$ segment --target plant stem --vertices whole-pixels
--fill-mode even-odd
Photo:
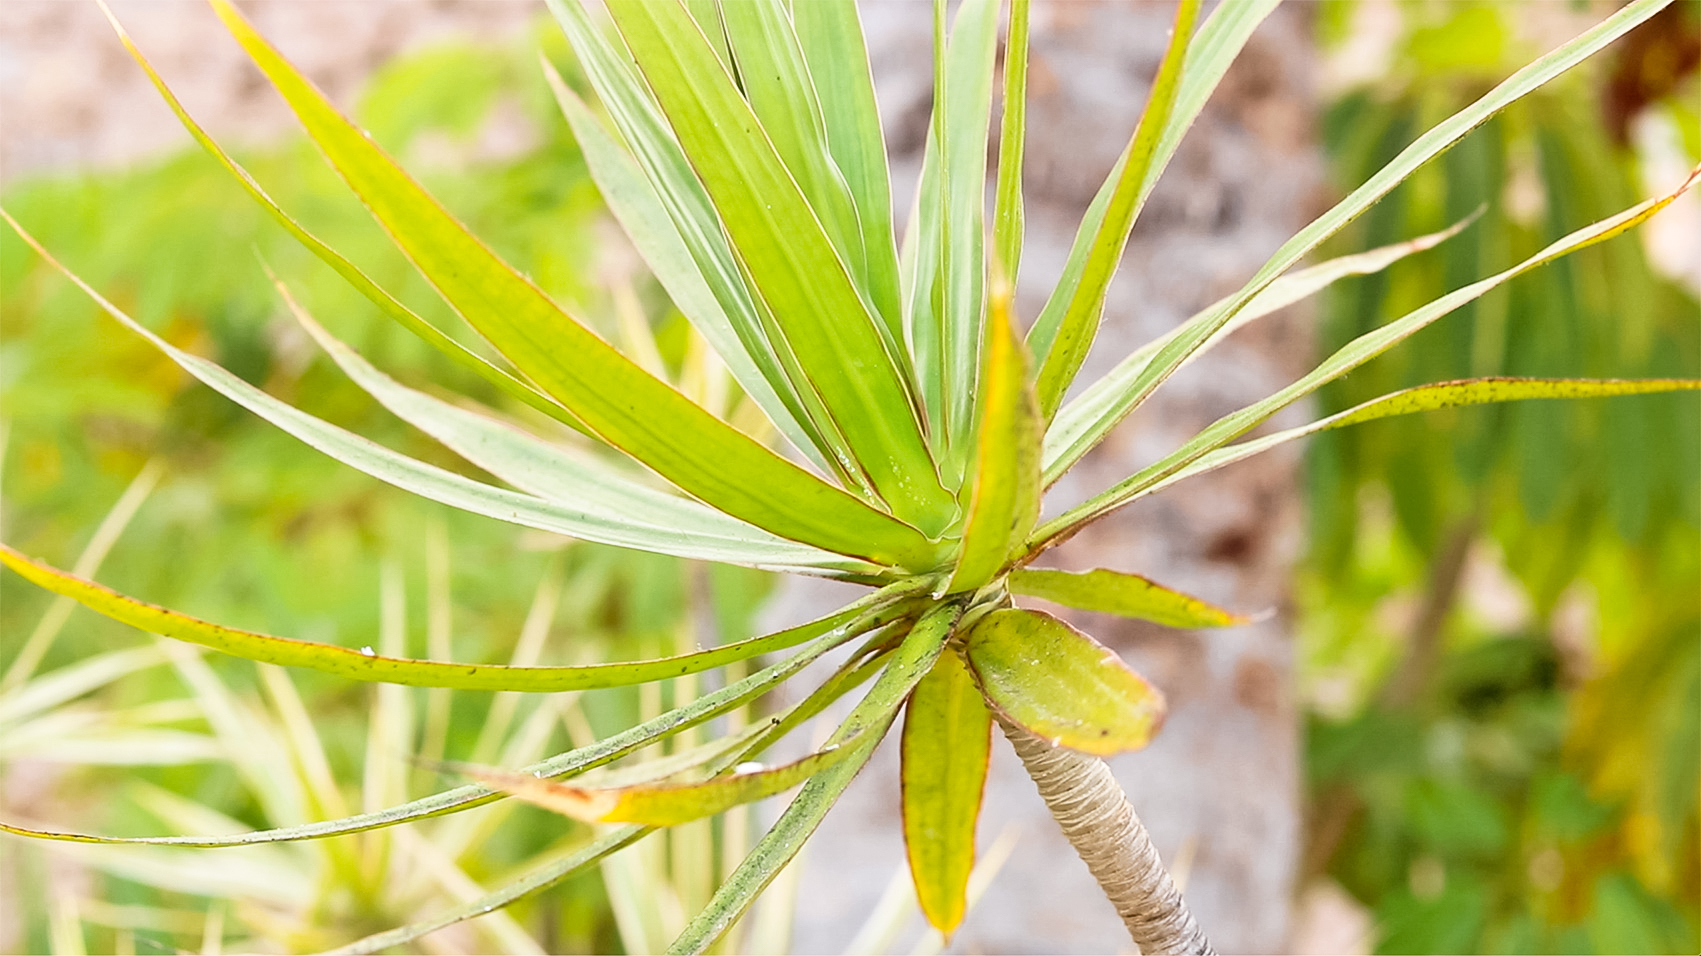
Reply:
[[[999,723],[1064,833],[1116,909],[1143,954],[1213,954],[1214,950],[1188,909],[1182,895],[1162,863],[1146,831],[1107,765],[1096,757],[1057,747],[998,715]]]

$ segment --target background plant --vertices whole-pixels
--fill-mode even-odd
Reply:
[[[627,39],[728,230],[744,271],[723,271],[709,284],[715,303],[694,288],[694,316],[757,402],[850,489],[891,514],[811,483],[607,350],[413,195],[412,189],[231,16],[230,21],[336,163],[463,315],[564,405],[458,348],[444,334],[379,291],[338,257],[323,256],[392,314],[534,410],[599,433],[703,499],[788,537],[822,546],[821,552],[729,527],[683,500],[665,498],[610,477],[591,462],[544,445],[525,445],[528,457],[514,457],[520,438],[428,397],[401,389],[333,341],[301,313],[304,324],[352,374],[395,410],[511,483],[548,497],[565,481],[596,503],[591,514],[477,487],[352,440],[344,434],[298,415],[239,379],[153,339],[193,374],[321,447],[416,490],[584,537],[761,565],[786,565],[871,581],[898,579],[863,619],[830,619],[817,627],[740,647],[741,654],[816,638],[804,656],[874,627],[866,658],[856,658],[813,699],[824,703],[893,654],[873,688],[828,746],[802,762],[684,784],[619,789],[554,788],[517,778],[488,778],[507,789],[601,820],[668,823],[813,779],[678,945],[694,948],[714,939],[785,862],[935,658],[944,662],[923,694],[934,703],[975,697],[940,655],[945,640],[967,610],[969,661],[1044,789],[1056,773],[1090,775],[1097,763],[1039,745],[1033,730],[1088,751],[1138,746],[1152,730],[1155,696],[1130,672],[1104,662],[1081,636],[1032,613],[996,609],[1009,563],[1019,565],[1082,524],[1186,474],[1202,472],[1311,430],[1280,434],[1222,450],[1223,444],[1451,308],[1571,248],[1587,245],[1637,223],[1665,203],[1649,203],[1580,231],[1524,263],[1420,309],[1345,349],[1318,372],[1270,399],[1220,421],[1170,458],[1043,525],[1031,537],[1041,473],[1038,422],[1054,415],[1090,341],[1105,285],[1144,191],[1260,8],[1248,6],[1209,19],[1195,48],[1192,74],[1182,68],[1193,8],[1184,6],[1153,104],[1095,213],[1089,213],[1077,264],[1030,338],[1039,360],[1031,397],[997,283],[986,290],[976,222],[985,109],[950,104],[951,82],[944,83],[932,189],[924,174],[921,224],[905,266],[911,293],[906,323],[881,326],[882,292],[903,286],[882,278],[889,251],[866,243],[882,226],[857,222],[849,231],[831,176],[814,177],[831,136],[790,140],[768,124],[782,150],[798,149],[797,156],[768,153],[765,139],[740,139],[747,105],[781,123],[811,116],[786,99],[815,94],[805,84],[763,90],[768,65],[782,75],[789,55],[783,13],[742,11],[722,26],[763,67],[742,71],[746,89],[735,92],[713,61],[721,54],[696,35],[683,8],[635,6],[616,8]],[[1265,287],[1290,294],[1302,282],[1269,285],[1304,253],[1499,105],[1494,95],[1420,140],[1403,157],[1285,247],[1244,291],[1134,358],[1097,389],[1061,410],[1043,472],[1050,478],[1089,446],[1238,313],[1253,318],[1274,293],[1254,302]],[[215,630],[191,619],[146,608],[10,553],[9,565],[39,582],[77,596],[120,618],[270,660],[286,660],[367,678],[514,689],[574,688],[677,673],[674,662],[539,671],[422,663]],[[1013,587],[1092,608],[1227,624],[1232,617],[1136,579],[1104,572],[1086,580],[1018,572]],[[1559,384],[1551,380],[1460,384],[1393,396],[1319,428],[1460,401],[1631,391],[1684,386],[1683,382]],[[542,773],[581,770],[758,692],[805,658],[780,663],[691,702],[667,717],[549,762]],[[650,167],[650,187],[681,202],[702,186],[669,171],[667,141],[643,129],[642,88],[603,77],[603,104],[625,115],[623,134]],[[993,19],[983,5],[962,10],[941,77],[975,79],[990,73]],[[953,895],[961,896],[962,852],[933,838],[910,841],[919,885],[946,889],[945,906],[928,912],[948,929]],[[1634,7],[1517,77],[1496,95],[1509,102],[1655,9]],[[652,259],[686,248],[701,271],[718,263],[712,230],[690,233],[694,212],[673,213],[674,249],[665,228],[649,240]],[[1144,945],[1200,945],[1175,909],[1124,912]],[[1000,190],[994,259],[1013,271],[1019,244],[1016,190]],[[596,59],[597,36],[572,8],[558,8],[583,61]],[[489,791],[461,788],[416,806],[417,813],[482,801]],[[703,758],[709,770],[739,768],[734,752],[748,739],[765,746],[767,728]],[[724,318],[748,276],[749,315],[717,329],[707,306],[719,305]],[[933,805],[908,801],[907,811],[937,813],[966,789],[954,778],[940,782]],[[541,326],[571,342],[574,367],[535,337]],[[643,834],[621,829],[596,842],[584,863]],[[1040,639],[1053,649],[1048,667],[1036,671],[1020,659]],[[1081,833],[1088,863],[1123,864],[1099,853],[1103,833]],[[818,327],[818,316],[867,314],[868,326]],[[1016,136],[1004,136],[1001,177],[1013,183]],[[849,293],[832,279],[843,261],[864,284]],[[822,45],[815,56],[841,55],[834,37],[796,28]],[[893,651],[883,625],[909,624],[909,636]],[[622,217],[658,229],[653,204]],[[806,189],[819,189],[812,215],[781,161]],[[619,61],[586,62],[593,82],[599,69],[617,73]],[[885,197],[851,211],[884,217]],[[662,278],[689,286],[690,272],[663,270]],[[846,361],[888,358],[891,372]],[[396,814],[366,817],[346,826],[394,822]],[[796,492],[755,500],[749,487]],[[727,660],[729,652],[706,652],[690,663]],[[611,194],[618,155],[600,178]],[[744,468],[743,481],[703,466]],[[677,538],[662,545],[656,516]],[[736,161],[744,175],[728,175],[717,163]],[[1166,934],[1140,938],[1148,919]],[[856,111],[819,113],[835,120],[856,119]],[[670,413],[696,424],[673,431]],[[850,335],[849,345],[829,346],[831,335]],[[771,18],[739,27],[737,15]],[[851,133],[852,154],[870,142]],[[765,358],[754,329],[776,353]],[[1163,896],[1163,880],[1140,889]],[[1370,268],[1364,259],[1335,268]],[[803,278],[828,279],[824,289]]]
[[[1373,907],[1381,951],[1498,951],[1525,946],[1570,951],[1684,951],[1696,947],[1695,753],[1699,753],[1696,589],[1701,427],[1693,400],[1651,397],[1594,405],[1527,405],[1400,421],[1323,436],[1310,448],[1312,553],[1302,580],[1303,633],[1311,660],[1313,821],[1309,859]],[[1531,250],[1638,193],[1661,158],[1631,135],[1694,134],[1694,7],[1672,6],[1616,51],[1497,117],[1354,224],[1362,243],[1442,224],[1484,203],[1499,211],[1436,252],[1330,289],[1323,345],[1344,342],[1365,325],[1440,293],[1492,257]],[[1513,283],[1422,332],[1420,348],[1381,359],[1320,393],[1326,408],[1345,408],[1378,392],[1438,377],[1523,373],[1537,366],[1583,374],[1694,375],[1701,362],[1694,291],[1652,271],[1636,243],[1601,247]],[[1543,12],[1478,5],[1409,6],[1385,75],[1342,96],[1324,128],[1343,183],[1374,169],[1427,114],[1455,108],[1508,73],[1519,59],[1518,18]]]

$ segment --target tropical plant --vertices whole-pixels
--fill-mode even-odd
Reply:
[[[220,847],[366,831],[518,796],[581,819],[618,825],[585,847],[444,915],[351,943],[344,951],[373,952],[521,898],[653,833],[799,786],[802,790],[673,943],[674,952],[701,952],[722,936],[793,856],[904,709],[902,799],[910,868],[927,919],[947,933],[961,920],[993,722],[1011,741],[1054,814],[1144,952],[1208,952],[1208,944],[1100,756],[1143,747],[1162,722],[1162,695],[1101,645],[1048,614],[1015,606],[1016,595],[1186,627],[1229,626],[1245,619],[1127,572],[1030,569],[1031,561],[1110,511],[1178,482],[1308,434],[1384,417],[1461,404],[1698,388],[1697,380],[1474,379],[1408,388],[1301,427],[1235,442],[1279,411],[1509,279],[1638,225],[1695,183],[1701,169],[1669,193],[1574,231],[1529,257],[1358,336],[1293,385],[1217,421],[1158,462],[1042,521],[1042,493],[1190,359],[1234,330],[1347,274],[1378,269],[1442,235],[1291,271],[1307,254],[1473,128],[1649,18],[1662,0],[1638,0],[1511,77],[1425,134],[1284,246],[1241,288],[1066,400],[1092,342],[1107,288],[1137,213],[1182,136],[1272,2],[1223,3],[1201,21],[1200,0],[1183,0],[1146,111],[1084,220],[1062,279],[1024,337],[1011,304],[1022,247],[1021,177],[1029,2],[1011,3],[992,212],[983,203],[1001,14],[994,0],[935,5],[935,103],[918,195],[900,246],[863,37],[852,3],[613,2],[611,33],[568,0],[549,3],[602,107],[601,116],[556,76],[559,102],[608,205],[696,333],[684,363],[671,367],[628,328],[620,351],[489,251],[276,52],[226,0],[213,6],[377,221],[482,342],[421,317],[295,221],[194,123],[137,49],[132,52],[188,128],[285,227],[386,313],[501,389],[528,427],[400,384],[337,340],[276,283],[288,307],[338,364],[384,406],[517,491],[485,483],[414,460],[307,414],[147,329],[66,270],[110,314],[204,383],[321,451],[391,484],[470,511],[603,544],[860,583],[873,590],[834,615],[780,632],[658,659],[578,666],[508,666],[406,658],[228,628],[141,602],[6,548],[0,561],[35,583],[141,629],[260,661],[403,685],[542,693],[630,685],[727,668],[720,685],[621,732],[512,773],[473,769],[480,782],[369,813],[241,836],[139,838],[139,842]],[[801,702],[694,748],[620,770],[620,786],[570,779],[713,719],[770,691],[834,649],[861,641]],[[755,760],[806,719],[870,680],[873,684],[820,748],[776,767]],[[7,827],[31,836],[122,841]],[[745,661],[780,652],[775,663],[745,671]]]

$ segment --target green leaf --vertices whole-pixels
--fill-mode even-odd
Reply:
[[[705,721],[763,695],[833,649],[867,630],[868,618],[888,592],[878,592],[859,603],[865,615],[832,630],[792,656],[684,705],[585,747],[564,753],[519,771],[541,779],[565,777],[599,767]],[[288,827],[217,836],[116,837],[34,829],[0,822],[0,831],[28,837],[75,843],[169,845],[195,847],[223,847],[315,839],[366,831],[455,812],[504,798],[502,793],[483,786],[472,785],[458,787],[400,805],[343,818]]]
[[[1146,747],[1161,724],[1166,708],[1161,694],[1110,650],[1052,615],[1022,609],[1002,609],[984,617],[967,633],[966,658],[988,703],[1006,718],[1055,745],[1102,757]]]
[[[1080,573],[1046,569],[1020,569],[1009,574],[1008,585],[1012,592],[1042,599],[1078,609],[1152,621],[1166,626],[1185,629],[1238,626],[1251,622],[1251,616],[1234,613],[1134,574],[1103,569]]]
[[[1028,380],[1025,350],[1010,321],[1011,290],[1007,286],[995,292],[977,442],[977,451],[961,554],[949,586],[951,592],[975,590],[990,582],[1012,556],[1014,549],[1033,527],[1039,507],[1039,464],[1041,427],[1038,409]]]
[[[847,622],[855,613],[841,613],[792,629],[684,655],[653,660],[577,666],[521,666],[444,662],[391,657],[335,645],[277,637],[223,626],[137,600],[26,556],[0,543],[0,563],[43,589],[72,598],[100,614],[145,631],[210,648],[235,656],[266,663],[307,668],[361,681],[453,689],[544,693],[612,687],[666,679],[699,672],[803,643]]]
[[[1028,546],[1030,556],[1066,538],[1072,531],[1149,492],[1154,487],[1208,453],[1263,422],[1283,408],[1375,357],[1447,313],[1516,277],[1570,253],[1617,236],[1642,223],[1701,181],[1701,167],[1697,167],[1672,193],[1640,203],[1616,215],[1576,230],[1510,269],[1454,291],[1402,317],[1354,339],[1305,376],[1267,398],[1216,420],[1171,454],[1037,529]]]
[[[553,886],[653,832],[651,828],[623,827],[603,834],[589,844],[557,860],[541,867],[513,882],[430,918],[371,935],[341,947],[326,951],[327,956],[373,954],[403,946],[440,929],[496,911],[535,893]]]
[[[706,503],[784,537],[884,563],[921,566],[932,562],[932,550],[920,533],[819,479],[722,422],[632,362],[559,309],[542,291],[496,257],[340,113],[263,39],[226,0],[212,0],[228,29],[275,85],[332,164],[379,219],[395,241],[452,304],[527,376],[577,414],[595,433]]]
[[[824,117],[828,149],[849,190],[855,206],[866,272],[863,287],[894,342],[903,342],[902,314],[887,158],[863,30],[853,0],[816,0],[791,6],[792,19]]]
[[[552,502],[594,513],[613,523],[624,523],[635,531],[647,528],[656,541],[651,549],[665,553],[682,541],[701,541],[712,546],[741,541],[791,547],[788,542],[691,500],[649,487],[589,456],[535,437],[511,425],[407,387],[386,376],[343,343],[334,338],[301,307],[281,284],[277,286],[295,317],[347,375],[394,414],[433,437],[474,464],[526,492]]]
[[[425,320],[380,287],[353,264],[307,230],[277,204],[252,175],[219,146],[190,115],[103,2],[102,8],[128,52],[148,77],[171,110],[196,141],[235,178],[238,182],[282,227],[390,317],[458,363],[498,387],[504,393],[581,432],[590,432],[571,411],[544,393],[484,359]]]
[[[935,2],[935,79],[934,104],[914,211],[905,241],[906,327],[932,442],[948,487],[958,488],[972,452],[986,280],[984,217],[986,153],[995,60],[998,4],[992,0],[967,0],[959,5],[948,43],[945,36],[945,3]]]
[[[797,852],[872,753],[899,706],[937,660],[962,611],[953,604],[938,604],[917,623],[866,697],[828,741],[841,744],[870,726],[879,730],[860,738],[843,759],[810,778],[773,826],[718,889],[708,906],[694,917],[669,948],[669,953],[702,953],[733,924]]]
[[[901,791],[904,835],[909,864],[920,906],[929,923],[948,937],[961,922],[967,908],[967,888],[975,857],[975,835],[989,762],[992,719],[967,668],[955,654],[943,654],[916,687],[906,707],[901,750]]]
[[[700,229],[690,242],[669,212],[658,187],[650,181],[636,159],[615,140],[546,60],[544,74],[574,135],[606,205],[674,303],[721,358],[737,383],[791,442],[824,469],[830,467],[827,444],[810,424],[796,395],[761,333],[761,325],[718,229],[708,234]],[[719,281],[711,285],[702,261],[717,261],[716,252],[726,265]]]
[[[1096,333],[1108,289],[1147,193],[1143,186],[1148,172],[1159,162],[1158,145],[1178,97],[1182,72],[1200,6],[1200,0],[1181,0],[1177,8],[1169,44],[1160,64],[1148,101],[1119,166],[1103,217],[1092,240],[1080,277],[1060,309],[1055,296],[1036,322],[1032,335],[1035,354],[1044,356],[1036,376],[1035,390],[1043,419],[1049,422],[1062,402],[1063,395],[1084,362]]]
[[[600,514],[568,507],[478,482],[407,457],[309,415],[257,389],[216,364],[182,351],[139,324],[55,260],[1,208],[0,214],[26,242],[116,320],[147,340],[196,378],[290,434],[343,463],[410,492],[471,512],[529,527],[612,545],[756,567],[810,569],[827,573],[865,573],[876,569],[872,565],[830,557],[824,551],[788,542],[781,545],[740,542],[737,538],[710,539],[657,531],[654,527],[637,526]]]
[[[892,512],[930,534],[939,534],[954,515],[954,501],[941,485],[920,429],[909,388],[844,263],[838,258],[820,223],[696,25],[677,0],[665,2],[618,2],[610,5],[615,21],[719,213],[734,247],[800,363],[850,445],[856,459]],[[764,499],[778,495],[778,489],[754,484]]]
[[[1639,380],[1489,377],[1419,386],[1385,395],[1312,423],[1211,451],[1167,478],[1142,491],[1141,497],[1185,479],[1215,469],[1309,435],[1387,417],[1453,407],[1538,399],[1566,399],[1655,393],[1701,389],[1701,379],[1643,379]]]
[[[1187,322],[1133,379],[1118,404],[1127,412],[1140,404],[1237,313],[1284,272],[1375,203],[1416,170],[1498,112],[1573,67],[1659,11],[1670,0],[1634,0],[1601,23],[1517,72],[1470,106],[1431,128],[1338,204],[1287,241],[1243,287],[1223,304]]]
[[[1183,325],[1138,349],[1062,408],[1046,433],[1043,482],[1049,488],[1131,410],[1129,387],[1154,356],[1187,326]],[[1315,294],[1343,277],[1376,273],[1411,254],[1430,249],[1458,233],[1476,220],[1476,214],[1442,231],[1363,252],[1337,258],[1280,277],[1261,292],[1187,359],[1197,358],[1246,325]],[[1227,304],[1226,298],[1205,309],[1189,322]]]
[[[805,203],[814,212],[835,252],[850,272],[853,287],[864,294],[889,353],[896,360],[904,379],[910,378],[897,327],[868,296],[869,277],[857,211],[846,182],[829,151],[824,113],[786,4],[779,0],[751,0],[719,6],[743,95],[759,125],[802,192]]]
[[[995,254],[1001,270],[1010,286],[1017,286],[1024,233],[1022,171],[1024,154],[1030,8],[1030,0],[1012,0],[1004,54],[1005,66],[993,224]]]
[[[1257,26],[1274,10],[1279,0],[1243,0],[1235,3],[1219,4],[1201,27],[1189,47],[1175,99],[1151,162],[1140,186],[1136,207],[1143,203],[1187,131]],[[1044,360],[1068,303],[1076,296],[1094,242],[1101,231],[1111,197],[1121,177],[1127,157],[1126,151],[1108,176],[1083,217],[1061,275],[1027,342],[1037,359]]]

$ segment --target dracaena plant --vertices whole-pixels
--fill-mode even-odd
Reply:
[[[865,43],[850,0],[611,0],[605,25],[572,0],[549,0],[601,108],[590,106],[544,65],[605,202],[697,335],[699,358],[676,377],[646,349],[619,350],[486,248],[292,67],[226,0],[212,0],[220,17],[289,104],[325,157],[467,328],[442,327],[412,311],[300,225],[192,120],[133,44],[130,50],[188,129],[282,225],[388,315],[499,388],[541,430],[401,385],[331,336],[277,285],[289,308],[336,363],[386,407],[510,487],[492,485],[416,461],[308,415],[149,331],[84,284],[105,311],[203,382],[322,452],[403,489],[474,513],[605,544],[866,584],[867,596],[816,622],[671,658],[569,667],[522,667],[399,658],[226,628],[144,603],[6,548],[0,560],[39,585],[149,631],[256,660],[412,686],[548,693],[659,681],[772,656],[660,716],[590,745],[378,812],[238,836],[131,838],[178,845],[219,846],[306,839],[383,827],[519,796],[587,821],[620,824],[575,853],[452,913],[351,944],[350,952],[392,947],[555,882],[654,831],[801,786],[801,790],[673,945],[681,953],[710,947],[788,862],[902,713],[902,811],[910,866],[923,913],[945,933],[961,921],[993,724],[999,725],[1143,952],[1204,952],[1210,948],[1101,757],[1145,746],[1165,714],[1161,693],[1090,637],[1022,602],[1029,597],[1187,628],[1237,625],[1245,619],[1120,568],[1077,573],[1029,568],[1034,559],[1108,513],[1174,483],[1325,429],[1458,404],[1697,388],[1693,380],[1477,379],[1409,388],[1304,426],[1240,441],[1272,416],[1456,308],[1557,257],[1629,230],[1671,202],[1700,175],[1358,337],[1288,387],[1216,421],[1163,458],[1081,502],[1043,502],[1045,491],[1178,370],[1234,330],[1349,274],[1368,273],[1447,238],[1445,233],[1296,270],[1302,259],[1413,172],[1498,111],[1589,57],[1663,7],[1661,0],[1635,0],[1436,126],[1283,246],[1240,288],[1082,389],[1074,389],[1132,225],[1179,141],[1274,0],[1222,3],[1202,17],[1200,0],[1182,0],[1143,115],[1084,219],[1060,279],[1031,323],[1014,313],[1012,289],[1020,268],[1028,0],[935,3],[935,106],[910,221],[898,230]],[[572,779],[747,703],[846,644],[851,655],[799,703],[710,743],[625,771],[619,787]],[[787,732],[872,681],[823,747],[779,766],[757,762]],[[989,207],[987,157],[995,101],[1002,101]],[[996,68],[1001,23],[1008,22],[1002,72]],[[108,840],[8,827],[30,836]]]

